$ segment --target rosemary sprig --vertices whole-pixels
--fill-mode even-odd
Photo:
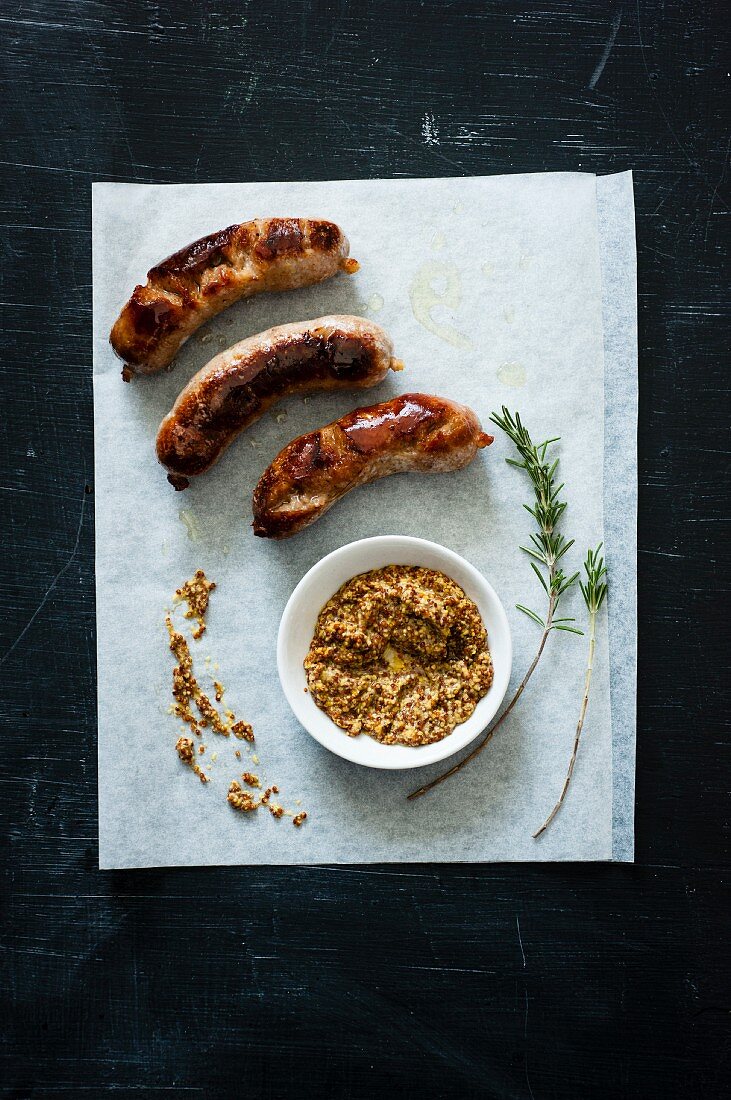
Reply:
[[[507,463],[528,473],[534,489],[534,504],[523,506],[535,520],[539,531],[530,535],[531,546],[519,547],[532,559],[530,564],[549,600],[545,621],[535,612],[520,604],[516,605],[517,609],[526,614],[545,630],[557,629],[582,634],[579,629],[566,625],[576,620],[570,618],[557,619],[555,615],[561,595],[576,581],[578,572],[567,578],[558,564],[574,543],[573,539],[567,540],[557,528],[567,504],[558,498],[565,484],[555,485],[554,480],[559,460],[546,461],[548,446],[559,441],[559,437],[548,439],[538,446],[534,445],[518,414],[513,415],[503,406],[502,415],[493,413],[490,420],[503,430],[515,444],[522,460],[506,459]],[[536,560],[543,567],[544,573],[536,564]]]
[[[606,598],[608,588],[606,568],[604,558],[599,556],[603,545],[599,544],[596,550],[588,550],[584,566],[587,580],[580,580],[580,586],[589,616],[589,648],[582,703],[566,777],[558,800],[543,824],[532,836],[535,840],[544,833],[562,806],[570,784],[578,752],[581,735],[588,705],[595,651],[596,617]]]
[[[573,618],[555,618],[562,595],[575,583],[579,573],[566,576],[560,563],[573,544],[573,539],[568,540],[557,528],[567,505],[559,497],[565,485],[554,483],[559,459],[548,460],[548,447],[559,441],[559,437],[547,439],[539,445],[534,444],[518,413],[512,414],[504,405],[501,414],[493,413],[490,420],[508,435],[518,451],[521,460],[507,459],[509,465],[526,471],[533,487],[534,503],[523,505],[535,520],[538,530],[530,535],[531,546],[522,546],[547,598],[545,617],[521,604],[515,606],[540,626],[542,631],[537,651],[508,705],[471,752],[448,770],[408,795],[409,801],[418,798],[459,771],[485,748],[499,727],[515,707],[540,660],[548,638],[553,629],[579,634],[584,632],[571,625]]]

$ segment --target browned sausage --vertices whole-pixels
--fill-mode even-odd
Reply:
[[[262,476],[253,493],[254,534],[279,539],[291,536],[315,521],[351,489],[382,477],[401,472],[439,473],[460,469],[471,462],[479,449],[492,443],[494,437],[482,432],[478,418],[470,408],[447,399],[425,394],[410,393],[380,404],[358,409],[318,430],[299,437],[282,450]]]
[[[214,358],[191,379],[160,426],[157,438],[157,457],[168,472],[168,479],[178,490],[187,487],[189,478],[203,473],[216,461],[234,438],[283,396],[314,391],[367,388],[383,380],[389,369],[400,370],[403,364],[394,359],[391,340],[380,326],[356,316],[334,315],[276,327],[238,343]]]
[[[342,270],[352,273],[358,269],[357,261],[348,259],[349,243],[341,229],[330,221],[290,218],[258,219],[232,226],[194,242],[149,270],[147,285],[138,285],[111,330],[110,341],[114,350],[126,365],[123,375],[126,381],[135,373],[152,374],[169,365],[181,346],[203,323],[233,303],[262,292],[294,289],[326,280]]]

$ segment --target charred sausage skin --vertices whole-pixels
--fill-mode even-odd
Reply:
[[[254,533],[258,536],[279,539],[290,537],[316,520],[351,489],[379,478],[402,472],[440,473],[459,469],[472,462],[478,450],[492,443],[493,437],[483,432],[476,414],[469,408],[448,399],[420,393],[408,393],[383,403],[358,409],[316,431],[297,438],[281,451],[262,476],[253,494]]]
[[[156,373],[169,365],[184,342],[206,321],[235,302],[263,292],[294,289],[322,281],[342,270],[353,273],[358,267],[357,261],[348,259],[349,242],[337,224],[322,220],[291,218],[269,218],[234,225],[195,241],[149,270],[146,285],[137,285],[113,327],[109,338],[115,352],[125,363],[123,375],[127,381],[132,375]]]
[[[283,396],[328,390],[368,388],[383,380],[389,369],[399,370],[403,364],[394,358],[391,340],[380,326],[356,316],[332,315],[308,321],[279,326],[240,342],[215,357],[191,379],[160,426],[157,438],[157,455],[175,489],[186,488],[190,478],[200,475],[213,465],[233,439]]]

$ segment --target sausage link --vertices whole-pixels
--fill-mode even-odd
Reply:
[[[333,315],[276,327],[238,343],[214,358],[191,379],[160,426],[157,438],[157,458],[168,471],[168,479],[178,490],[187,487],[190,478],[201,474],[214,464],[233,439],[283,396],[317,391],[367,388],[380,382],[390,369],[401,370],[402,364],[394,358],[391,340],[380,326],[356,316]]]
[[[146,285],[137,285],[110,332],[110,341],[115,352],[125,363],[123,377],[129,381],[132,375],[156,373],[169,365],[182,345],[203,323],[237,301],[263,292],[295,289],[325,280],[344,270],[350,274],[358,269],[357,261],[348,259],[349,243],[341,229],[330,221],[290,218],[257,219],[229,227],[192,243],[149,270]]]
[[[318,430],[299,437],[282,450],[263,474],[253,493],[254,534],[258,536],[281,539],[291,536],[315,521],[351,489],[382,477],[401,472],[440,473],[459,469],[472,462],[478,450],[492,443],[494,437],[482,432],[478,418],[470,408],[447,399],[425,394],[409,393],[380,404],[358,409]]]

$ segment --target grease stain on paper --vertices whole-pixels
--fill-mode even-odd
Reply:
[[[497,369],[497,379],[504,385],[514,388],[520,388],[525,385],[527,376],[525,368],[520,362],[505,362]]]
[[[494,265],[489,262],[483,263],[481,268],[482,272],[485,276],[489,278],[493,276],[494,270]]]
[[[201,534],[201,530],[197,519],[195,515],[191,510],[185,509],[180,509],[179,514],[179,518],[186,528],[187,534],[190,541],[195,542],[200,540]]]
[[[384,305],[384,299],[379,293],[375,293],[369,298],[368,305],[369,311],[374,313],[380,311]]]
[[[439,251],[443,249],[446,243],[445,235],[441,232],[436,232],[433,237],[431,242],[431,246],[434,251]]]
[[[409,294],[412,310],[417,321],[425,328],[441,339],[455,347],[468,350],[473,347],[472,342],[448,322],[437,321],[432,312],[436,306],[444,306],[453,311],[460,306],[462,294],[459,270],[453,263],[435,260],[430,260],[423,264],[416,273],[410,287]],[[444,287],[440,290],[434,285],[438,282]]]

